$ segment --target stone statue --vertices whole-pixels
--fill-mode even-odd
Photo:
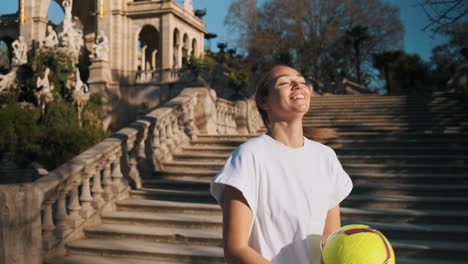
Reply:
[[[94,58],[99,59],[104,61],[108,61],[109,59],[109,41],[107,37],[103,31],[100,31],[97,37],[96,42],[97,43],[93,44],[94,53],[90,55],[91,60],[92,59]]]
[[[8,91],[11,87],[15,86],[16,74],[17,68],[13,68],[9,73],[4,75],[0,74],[0,94]]]
[[[73,83],[72,92],[72,97],[77,107],[78,116],[78,120],[81,127],[81,115],[84,108],[84,107],[89,99],[90,95],[88,86],[84,83],[82,81],[80,75],[79,69],[75,67],[75,75]]]
[[[19,36],[18,40],[16,40],[12,43],[13,53],[14,55],[12,63],[14,65],[19,65],[26,64],[27,62],[27,45],[25,41],[23,36]]]
[[[58,38],[56,33],[51,25],[50,24],[47,28],[47,32],[45,40],[43,42],[43,47],[48,48],[52,48],[57,46],[58,44]]]
[[[72,7],[73,3],[72,0],[64,0],[62,3],[62,5],[64,9],[63,31],[64,32],[68,32],[72,26]]]
[[[49,77],[50,69],[46,66],[44,73],[44,78],[38,77],[36,84],[37,90],[35,91],[35,95],[37,99],[42,114],[44,114],[46,105],[53,100],[53,96],[52,91],[54,87],[49,81]]]
[[[182,1],[184,2],[184,7],[189,9],[193,9],[192,5],[192,1],[190,0],[186,0]]]

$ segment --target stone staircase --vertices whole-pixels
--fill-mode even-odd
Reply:
[[[338,137],[325,143],[336,151],[344,168],[353,179],[354,189],[350,196],[342,203],[342,223],[366,223],[382,231],[390,240],[395,250],[398,264],[464,264],[468,258],[468,110],[467,104],[449,96],[440,95],[429,99],[399,96],[337,96],[313,97],[310,111],[303,120],[307,126],[336,128]],[[102,223],[86,228],[82,239],[68,242],[66,246],[66,255],[49,260],[49,264],[72,264],[93,263],[97,264],[201,263],[223,263],[221,211],[209,193],[209,181],[222,167],[229,154],[240,144],[252,137],[248,135],[203,135],[178,149],[172,160],[164,162],[164,169],[144,178],[142,188],[130,191],[129,199],[118,201],[115,210],[101,214]]]

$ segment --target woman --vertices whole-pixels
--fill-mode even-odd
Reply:
[[[302,75],[294,69],[283,65],[277,65],[264,74],[257,85],[256,102],[261,115],[268,129],[268,132],[248,141],[237,148],[230,156],[221,172],[211,182],[211,192],[221,206],[223,213],[223,233],[225,258],[228,263],[298,263],[320,263],[320,246],[330,234],[340,228],[340,210],[339,203],[351,192],[352,184],[349,176],[343,169],[333,149],[318,142],[304,137],[302,119],[309,109],[311,92]]]

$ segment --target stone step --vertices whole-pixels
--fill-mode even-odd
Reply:
[[[418,172],[420,173],[425,172],[442,173],[448,170],[455,173],[460,173],[468,171],[468,164],[452,164],[432,163],[428,164],[424,163],[415,164],[400,164],[396,165],[392,164],[386,164],[346,163],[342,163],[343,168],[349,173],[363,172],[372,173],[384,172],[401,173]],[[187,161],[170,161],[163,163],[163,167],[168,170],[171,169],[184,168],[188,170],[194,169],[198,170],[202,169],[215,170],[221,170],[226,162],[221,161],[215,162],[203,162],[203,163]]]
[[[66,246],[68,254],[81,254],[99,256],[112,256],[117,259],[121,257],[162,261],[179,261],[179,263],[224,263],[223,253],[223,249],[219,247],[213,247],[190,245],[180,245],[152,242],[133,240],[111,240],[89,239],[80,240],[69,242]]]
[[[444,185],[457,184],[461,185],[468,184],[468,174],[464,173],[454,173],[450,172],[440,173],[372,173],[363,172],[351,173],[348,172],[355,184],[376,183],[386,184],[389,183],[406,183],[417,184],[419,183]],[[220,171],[216,170],[206,170],[197,172],[189,171],[169,171],[159,172],[148,178],[144,178],[144,181],[159,180],[182,181],[194,181],[209,182]]]
[[[365,132],[347,131],[342,131],[337,135],[336,139],[352,140],[355,139],[384,140],[393,140],[395,141],[400,140],[404,141],[417,139],[418,140],[443,140],[448,138],[457,139],[466,139],[468,135],[466,132],[462,133],[439,133],[430,131],[426,132],[419,132],[415,131],[405,132],[391,132],[393,131],[382,133],[379,131],[369,131]]]
[[[422,155],[430,153],[441,153],[449,155],[465,155],[466,151],[466,148],[455,146],[448,148],[441,146],[413,146],[409,147],[399,146],[388,146],[384,147],[372,146],[346,146],[348,147],[338,148],[334,149],[336,153],[339,157],[346,155]],[[330,147],[334,148],[334,144],[329,144]]]
[[[445,225],[423,224],[400,224],[388,223],[366,222],[360,222],[359,224],[367,225],[380,231],[391,241],[394,240],[434,240],[456,242],[454,241],[465,242],[468,234],[468,225]],[[342,226],[356,223],[343,221]]]
[[[461,120],[468,117],[468,113],[460,112],[451,114],[443,113],[403,113],[399,114],[377,113],[370,114],[362,113],[358,113],[338,115],[326,115],[324,112],[320,115],[314,112],[309,112],[304,115],[303,121],[308,120],[312,120],[316,121],[320,120],[325,121],[336,121],[341,120],[345,121],[354,120],[367,120],[365,119],[374,120],[404,121],[430,120]]]
[[[149,260],[133,258],[126,258],[121,256],[117,257],[109,256],[100,256],[78,255],[74,255],[70,256],[65,256],[55,257],[51,259],[44,262],[44,264],[177,264],[181,262],[177,260],[171,261]]]
[[[173,201],[190,201],[198,203],[202,203],[215,204],[216,200],[211,196],[208,190],[176,190],[157,188],[142,188],[138,190],[132,190],[130,193],[130,197],[134,199],[149,199]]]
[[[418,240],[394,240],[390,241],[394,249],[397,256],[405,258],[424,258],[456,260],[460,261],[468,259],[468,242],[458,242],[442,241],[434,240],[430,241]]]
[[[422,183],[427,184],[450,185],[463,185],[468,184],[468,175],[465,173],[460,173],[456,174],[447,172],[448,173],[410,173],[412,174],[404,173],[366,173],[349,173],[352,179],[354,184],[378,183],[383,184],[399,184],[404,183],[417,184]]]
[[[112,212],[103,213],[102,216],[103,223],[108,224],[118,224],[137,225],[182,228],[194,228],[206,230],[221,230],[222,226],[222,216],[210,214],[206,215],[198,214],[170,213],[125,211],[116,211]]]
[[[426,172],[437,173],[443,173],[449,171],[453,173],[463,173],[468,171],[468,164],[438,164],[434,163],[428,164],[401,164],[397,165],[375,164],[369,164],[361,163],[363,164],[351,163],[342,163],[344,170],[349,173],[356,173],[360,172],[373,173],[385,172],[396,173],[422,173]]]
[[[344,163],[353,163],[380,164],[384,163],[388,165],[410,164],[431,163],[437,162],[447,164],[468,164],[468,156],[450,155],[424,155],[419,155],[343,155],[339,156],[339,160]],[[188,154],[181,152],[181,153],[173,155],[173,161],[182,161],[203,163],[204,162],[225,162],[229,156],[228,154],[210,153],[199,153],[197,156],[192,153]]]
[[[191,214],[211,215],[215,215],[219,216],[221,213],[219,206],[215,204],[208,204],[196,203],[192,201],[183,202],[169,201],[156,200],[140,199],[130,199],[126,200],[116,201],[116,206],[118,211],[146,212],[161,213]]]
[[[415,184],[405,183],[387,184],[373,183],[375,184],[368,183],[366,184],[355,184],[353,189],[352,194],[382,195],[398,195],[423,196],[435,196],[458,197],[462,197],[468,193],[468,186],[464,185],[446,184],[447,185],[431,184],[427,184],[421,183]]]
[[[155,227],[131,225],[107,224],[102,224],[85,228],[84,232],[87,238],[92,239],[123,240],[133,240],[154,242],[163,243],[167,243],[187,245],[198,245],[205,246],[222,247],[222,233],[218,230],[206,230],[183,228],[161,227]]]
[[[462,197],[468,193],[468,186],[466,185],[449,184],[449,183],[443,185],[437,184],[428,184],[424,182],[419,183],[385,183],[387,184],[376,183],[354,184],[352,194],[369,195],[402,195],[427,197],[442,196],[447,197],[447,199],[454,199],[457,197],[463,200]],[[153,188],[158,189],[185,191],[208,192],[210,184],[209,180],[203,181],[178,181],[162,179],[148,179],[143,181],[143,185],[145,190]],[[197,193],[188,195],[195,197]],[[354,183],[353,174],[351,177]]]
[[[189,171],[181,169],[170,169],[172,170],[167,170],[155,172],[151,175],[147,177],[143,177],[144,180],[149,179],[156,179],[177,180],[200,181],[210,181],[220,170],[193,170]]]
[[[431,163],[456,164],[468,164],[468,156],[462,155],[425,155],[421,154],[421,155],[362,155],[343,155],[339,156],[339,160],[344,163],[375,163],[382,164],[382,163],[395,165],[402,164],[412,164]]]
[[[453,224],[464,225],[468,222],[468,211],[450,210],[408,209],[387,209],[365,208],[358,208],[342,207],[341,210],[342,215],[341,216],[342,221],[359,223],[360,222],[378,222],[404,224],[404,223],[411,224],[415,223],[424,224],[443,224],[449,225]]]
[[[461,260],[461,261],[452,260],[448,259],[432,259],[422,258],[418,257],[417,259],[405,258],[398,258],[396,259],[398,264],[466,264],[466,261]]]
[[[404,195],[381,195],[359,194],[351,194],[340,204],[345,207],[358,208],[394,209],[417,209],[458,210],[467,210],[468,206],[468,198],[462,197],[427,196],[423,197]]]

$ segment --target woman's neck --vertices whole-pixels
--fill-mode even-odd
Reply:
[[[299,148],[303,146],[304,142],[302,120],[298,120],[294,122],[279,121],[277,122],[272,122],[269,127],[269,130],[267,134],[279,142],[289,147],[294,148]]]

